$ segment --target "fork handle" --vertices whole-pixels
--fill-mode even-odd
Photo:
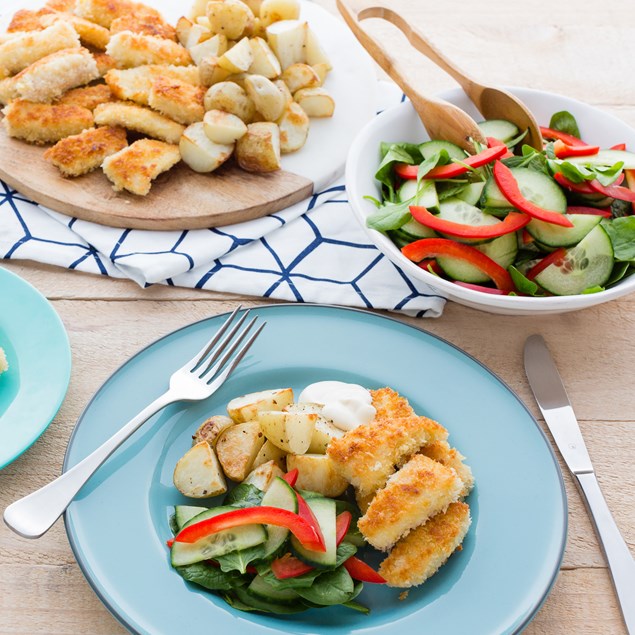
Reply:
[[[81,461],[48,484],[7,507],[4,513],[4,520],[8,527],[18,534],[26,538],[38,538],[48,531],[65,510],[83,486],[112,453],[144,423],[160,410],[177,400],[172,392],[168,390],[145,408],[98,448]]]
[[[594,473],[575,473],[576,480],[586,505],[590,512],[590,516],[609,565],[609,569],[627,630],[630,635],[635,635],[635,561],[615,522],[600,488]]]

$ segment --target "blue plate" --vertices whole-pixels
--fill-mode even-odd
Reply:
[[[5,269],[0,268],[0,345],[5,351],[10,369],[0,376],[0,469],[19,456],[32,445],[48,426],[56,414],[65,396],[70,379],[71,357],[69,342],[63,324],[47,299],[28,283]]]
[[[140,431],[105,464],[66,512],[67,533],[81,568],[103,602],[131,632],[158,635],[209,632],[237,635],[280,632],[342,635],[352,633],[419,635],[500,635],[521,632],[539,608],[557,576],[565,544],[567,507],[561,474],[549,443],[528,410],[514,393],[484,366],[452,345],[428,333],[395,320],[358,310],[297,304],[268,306],[252,310],[267,321],[267,327],[235,374],[217,393],[203,403],[171,405]],[[221,414],[231,397],[268,388],[291,386],[297,391],[309,383],[328,379],[355,382],[371,388],[388,385],[408,397],[415,410],[440,421],[450,430],[450,440],[467,456],[478,484],[468,500],[474,520],[461,552],[456,552],[438,574],[399,601],[400,590],[368,585],[358,600],[372,609],[370,617],[339,607],[284,617],[238,612],[228,607],[220,598],[189,585],[170,569],[165,541],[171,537],[168,522],[171,506],[185,501],[171,484],[175,463],[191,445],[191,435],[202,420],[212,414]],[[65,469],[78,462],[165,389],[168,374],[186,361],[224,320],[222,315],[177,330],[138,353],[105,383],[82,415],[68,447]]]

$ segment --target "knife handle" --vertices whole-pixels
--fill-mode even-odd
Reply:
[[[635,635],[635,561],[615,522],[600,488],[594,473],[582,473],[575,475],[605,555],[626,626],[629,635]]]

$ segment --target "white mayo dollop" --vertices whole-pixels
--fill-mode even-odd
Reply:
[[[342,430],[347,431],[373,420],[376,414],[376,410],[372,405],[372,398],[370,392],[360,385],[336,381],[323,381],[314,383],[306,387],[299,396],[299,403],[314,403],[322,405],[322,416],[332,421],[335,426]]]

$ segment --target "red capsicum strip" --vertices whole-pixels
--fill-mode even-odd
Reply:
[[[354,556],[351,556],[343,565],[351,577],[359,581],[380,584],[385,584],[386,580],[377,572],[373,568]]]
[[[417,263],[418,267],[429,272],[431,268],[431,270],[438,275],[442,275],[442,271],[435,258],[429,258],[421,261]]]
[[[432,238],[418,240],[403,247],[401,251],[410,260],[417,262],[429,257],[448,256],[460,259],[476,267],[490,278],[499,289],[510,292],[515,289],[510,274],[494,261],[477,249],[468,245],[456,242],[450,239]]]
[[[561,140],[557,140],[554,144],[554,152],[557,158],[563,159],[568,157],[585,156],[591,156],[597,154],[600,150],[599,146],[582,145],[582,144],[571,145],[566,143]]]
[[[299,475],[299,471],[296,467],[294,469],[288,472],[282,477],[287,483],[289,486],[293,487],[297,481]]]
[[[321,552],[326,550],[324,540],[320,532],[304,518],[297,514],[280,508],[265,506],[259,506],[234,510],[204,520],[184,528],[175,537],[175,542],[192,543],[224,530],[240,526],[252,524],[267,524],[284,527],[290,530],[305,548]]]
[[[298,506],[298,511],[297,515],[311,526],[317,535],[318,535],[322,545],[325,545],[323,536],[318,521],[310,507],[302,496],[296,491],[296,495]],[[325,546],[324,548],[319,551],[325,551]]]
[[[627,170],[624,170],[627,185],[631,191],[635,192],[635,169],[631,169]],[[634,215],[635,213],[635,203],[633,203],[632,206]]]
[[[289,553],[271,562],[271,568],[274,575],[277,579],[284,579],[297,577],[311,571],[315,568],[305,563]]]
[[[544,209],[525,199],[521,192],[517,182],[509,168],[499,161],[494,164],[493,175],[496,183],[504,196],[510,203],[515,208],[525,213],[534,218],[557,225],[567,227],[573,227],[572,222],[563,215],[553,211]]]
[[[625,187],[619,185],[613,184],[609,186],[604,186],[596,180],[594,180],[589,182],[590,187],[596,192],[604,194],[606,196],[621,200],[632,202],[635,202],[635,192]]]
[[[542,259],[527,272],[526,276],[528,279],[533,281],[539,274],[552,264],[560,265],[566,253],[566,248],[561,247]]]
[[[618,143],[620,144],[616,144],[609,149],[614,150],[626,151],[626,144],[624,143]]]
[[[496,138],[492,137],[486,137],[487,143],[489,148],[500,146],[507,146],[504,142]],[[509,158],[514,156],[512,152],[508,149],[506,150],[508,151],[499,158]]]
[[[502,222],[494,225],[480,226],[473,226],[446,220],[434,215],[424,207],[418,206],[410,206],[410,211],[414,219],[420,223],[442,233],[457,237],[481,239],[494,238],[510,233],[514,232],[524,227],[529,223],[531,219],[528,215],[516,212],[510,212]]]
[[[339,546],[345,537],[347,533],[351,523],[352,519],[352,514],[348,511],[342,511],[336,518],[336,546]]]
[[[423,178],[426,179],[448,179],[466,173],[471,168],[477,168],[503,156],[507,151],[507,147],[504,145],[487,149],[475,155],[469,156],[460,162],[434,168],[427,173]],[[398,176],[404,179],[417,179],[418,171],[418,166],[399,163],[395,167],[395,171]]]
[[[540,130],[543,137],[548,139],[559,140],[569,145],[586,145],[583,141],[576,137],[572,135],[546,127],[540,127]]]
[[[467,283],[459,281],[452,281],[457,285],[472,290],[495,295],[504,295],[507,293],[502,290],[475,284],[471,283]]]
[[[597,208],[582,206],[570,206],[566,209],[568,214],[580,214],[597,215],[602,216],[605,218],[612,218],[612,211],[608,208]]]
[[[589,194],[593,194],[594,190],[590,187],[586,181],[581,183],[575,183],[566,178],[561,172],[554,173],[554,178],[558,184],[570,190],[578,193]]]

